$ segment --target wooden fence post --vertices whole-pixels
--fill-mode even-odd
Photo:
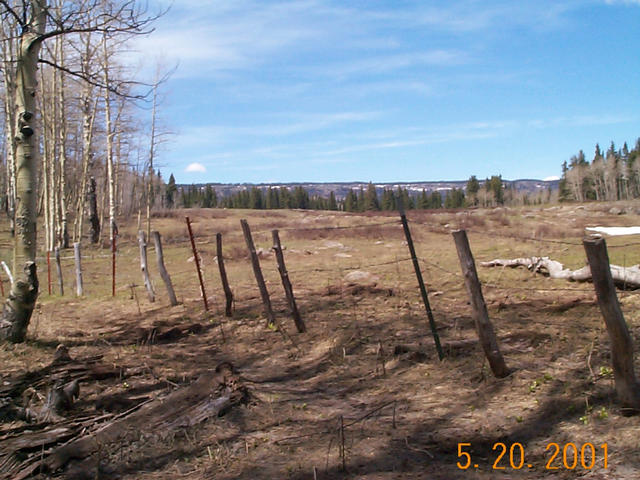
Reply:
[[[144,230],[138,230],[138,239],[140,255],[140,264],[143,277],[144,284],[146,289],[148,293],[148,297],[150,302],[155,302],[155,295],[152,284],[150,278],[148,269],[147,254],[147,249],[146,236]]]
[[[634,372],[634,366],[633,343],[625,320],[619,304],[611,273],[609,259],[604,238],[590,237],[584,239],[583,243],[586,253],[599,306],[602,313],[611,342],[611,353],[616,392],[622,405],[627,408],[640,411],[640,386]]]
[[[275,316],[273,312],[269,296],[261,269],[249,226],[245,219],[241,219],[241,225],[243,230],[244,236],[249,252],[254,273],[260,292],[264,308],[265,314],[267,318],[267,325],[276,325]]]
[[[224,263],[222,247],[222,234],[217,232],[216,237],[217,258],[221,280],[225,294],[226,302],[225,310],[225,314],[227,317],[231,317],[233,313],[233,294],[229,285],[225,267]]]
[[[73,246],[74,246],[75,269],[76,273],[76,290],[77,296],[83,296],[83,283],[81,261],[81,246],[80,242],[75,242]]]
[[[426,288],[424,283],[415,249],[404,210],[400,198],[399,210],[401,221],[412,260],[419,287],[424,306],[425,306],[430,328],[435,344],[436,349],[440,360],[443,360],[444,356],[431,307],[429,302]]]
[[[153,238],[155,248],[158,267],[161,277],[165,284],[169,297],[171,306],[175,306],[179,304],[178,303],[172,283],[170,276],[166,268],[164,261],[163,252],[160,233],[157,231],[153,231],[151,234]]]
[[[199,259],[190,221],[189,216],[185,217],[188,229],[188,231],[192,247],[193,254],[199,280],[201,292],[203,299],[205,311],[209,311],[209,307],[208,303],[201,271]]]
[[[61,296],[64,296],[64,287],[62,271],[60,257],[60,251],[59,247],[55,247],[54,254],[56,264],[56,268],[57,274],[60,293]]]
[[[294,322],[299,333],[304,333],[306,330],[306,326],[299,313],[291,284],[285,264],[284,257],[279,236],[278,229],[272,231],[273,245],[280,275],[287,300],[289,304]]]
[[[495,376],[499,378],[506,377],[510,372],[500,351],[494,331],[493,326],[489,318],[480,283],[478,277],[474,259],[469,244],[465,229],[452,232],[455,243],[462,271],[465,281],[465,285],[471,302],[476,330],[482,347],[489,362],[492,371]]]
[[[52,293],[51,276],[51,264],[50,253],[51,253],[48,249],[46,258],[47,266],[47,280],[48,290],[48,294],[50,297]]]

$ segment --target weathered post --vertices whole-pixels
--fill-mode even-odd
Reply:
[[[77,296],[83,296],[83,283],[81,261],[81,246],[80,242],[74,242],[74,257],[75,261],[76,281],[76,290]]]
[[[273,312],[268,292],[261,269],[249,226],[246,220],[242,219],[240,222],[243,230],[244,236],[249,252],[254,273],[260,292],[268,325],[275,325],[275,316]]]
[[[469,244],[465,229],[452,232],[455,243],[463,275],[465,280],[465,284],[471,303],[476,330],[482,347],[489,362],[492,371],[495,376],[499,378],[506,377],[510,372],[500,351],[494,331],[493,326],[489,318],[485,301],[483,296],[480,282],[478,278],[474,259]]]
[[[216,237],[217,259],[222,284],[225,295],[226,301],[225,310],[225,314],[227,317],[231,317],[233,313],[233,294],[229,285],[225,267],[224,263],[222,247],[222,234],[217,232]]]
[[[583,243],[586,253],[599,306],[604,319],[611,343],[611,353],[616,392],[621,403],[625,407],[636,411],[640,410],[640,385],[635,375],[634,368],[633,343],[625,320],[619,304],[611,273],[610,265],[605,240],[597,237],[584,238]]]
[[[140,256],[140,264],[143,277],[144,284],[148,294],[149,301],[154,303],[155,299],[155,295],[148,271],[147,254],[147,249],[146,236],[144,230],[138,230],[138,237]]]
[[[205,288],[202,276],[198,254],[196,246],[189,217],[185,217],[188,229],[188,231],[192,247],[193,254],[199,280],[201,292],[203,299],[205,310],[206,311],[210,310],[209,309]]]
[[[160,233],[157,231],[153,231],[151,234],[153,238],[155,248],[158,267],[161,277],[165,284],[169,297],[171,306],[175,306],[179,304],[178,303],[172,283],[170,276],[166,268],[164,261],[163,252]]]
[[[403,206],[400,198],[399,200],[399,211],[402,224],[408,246],[416,275],[421,295],[426,311],[435,346],[440,360],[443,360],[444,356],[431,307],[429,302],[426,288],[424,283],[415,249]]]
[[[278,268],[287,300],[289,305],[294,322],[299,333],[304,333],[306,330],[306,326],[299,313],[291,284],[285,264],[284,257],[279,236],[278,230],[272,230],[273,246],[275,252]]]
[[[62,271],[61,264],[60,255],[60,251],[59,247],[55,247],[54,254],[56,264],[56,268],[57,274],[60,293],[61,296],[64,296],[64,287]]]

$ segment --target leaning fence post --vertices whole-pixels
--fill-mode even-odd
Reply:
[[[225,310],[225,314],[227,317],[231,317],[233,313],[233,294],[229,285],[225,267],[224,263],[222,247],[222,234],[217,232],[216,237],[217,259],[222,285],[225,293],[226,303]]]
[[[627,408],[640,411],[640,386],[634,372],[634,366],[633,343],[627,325],[620,307],[612,277],[606,245],[604,238],[590,237],[583,240],[583,245],[585,249],[599,306],[602,313],[611,342],[611,353],[616,392],[621,403]]]
[[[148,293],[148,297],[150,302],[155,302],[155,295],[152,284],[150,278],[148,269],[147,254],[147,249],[146,236],[144,230],[138,230],[138,239],[140,255],[140,264],[143,277],[144,284],[146,289]]]
[[[164,259],[160,233],[157,231],[152,231],[151,234],[153,238],[155,248],[158,267],[161,277],[165,284],[169,297],[171,306],[175,306],[179,304],[178,303],[169,273],[168,272],[164,263]]]
[[[469,244],[465,229],[452,232],[455,243],[462,271],[465,281],[465,285],[471,302],[476,330],[482,347],[489,362],[492,372],[496,377],[501,378],[509,375],[510,371],[505,362],[499,348],[492,324],[489,318],[485,301],[483,296],[480,282],[478,278],[474,259]]]
[[[59,247],[55,247],[54,254],[56,265],[56,269],[58,278],[58,282],[61,296],[64,296],[64,288],[62,271],[60,257],[60,251]]]
[[[188,231],[192,247],[193,254],[199,280],[201,292],[203,299],[205,311],[209,311],[209,307],[206,294],[200,266],[198,254],[189,217],[185,217],[188,229]]]
[[[303,333],[307,330],[305,324],[302,319],[298,310],[292,287],[285,264],[284,257],[279,236],[278,230],[273,230],[272,232],[273,244],[279,271],[287,300],[289,304],[294,322],[299,333]]]
[[[243,231],[245,240],[249,251],[254,273],[260,292],[268,325],[275,325],[275,316],[273,312],[268,292],[260,266],[254,243],[252,237],[249,225],[245,219],[240,220]]]
[[[415,271],[421,295],[427,314],[430,327],[440,361],[443,360],[444,356],[432,311],[429,302],[427,293],[416,254],[413,242],[406,217],[405,212],[400,199],[399,210],[401,220],[406,239]]]
[[[74,253],[76,276],[76,290],[77,296],[83,296],[83,283],[81,261],[81,246],[80,242],[75,242],[73,246],[74,246]]]

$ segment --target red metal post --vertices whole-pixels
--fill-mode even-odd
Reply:
[[[203,297],[204,305],[206,311],[209,311],[209,308],[203,280],[200,265],[199,259],[195,243],[190,221],[189,217],[185,217],[187,225],[193,253],[199,280],[201,292]]]

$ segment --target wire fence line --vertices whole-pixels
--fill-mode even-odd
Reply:
[[[305,267],[297,267],[295,257],[290,257],[286,260],[295,266],[287,272],[295,276],[308,273],[331,273],[339,275],[356,270],[367,270],[401,264],[413,260],[411,256],[398,256],[399,252],[395,252],[396,258],[391,260],[367,262],[362,261],[356,265],[351,262],[334,255],[332,262],[337,262],[336,265],[326,265]],[[254,234],[265,234],[275,230],[286,232],[326,231],[331,230],[346,231],[367,228],[375,229],[390,226],[401,226],[400,221],[394,219],[389,221],[342,226],[299,226],[265,230],[256,230]],[[583,293],[593,293],[592,289],[570,288],[557,286],[551,287],[524,287],[493,280],[482,282],[483,286],[495,290],[521,292],[550,292],[557,291]],[[468,232],[492,238],[505,238],[505,239],[567,245],[574,247],[581,247],[582,243],[552,239],[544,239],[506,233],[488,232],[468,228]],[[96,274],[107,271],[106,266],[112,264],[103,260],[114,258],[112,253],[105,254],[88,251],[88,253],[82,252],[82,263],[87,265],[95,277],[95,265],[102,261],[106,267]],[[415,258],[422,264],[422,270],[436,269],[459,281],[465,277],[461,274],[445,267],[437,262],[422,255]],[[187,268],[173,269],[175,262],[169,268],[171,276],[179,280],[180,288],[185,288],[183,284],[192,283],[186,278],[192,276],[195,280],[197,272],[195,266]],[[130,244],[125,247],[123,242],[120,249],[116,252],[116,262],[131,262],[130,258],[138,255],[138,249]],[[234,292],[256,291],[256,285],[251,283],[232,285]],[[55,269],[53,256],[50,257],[51,269],[50,276],[52,285],[55,285]],[[629,242],[621,245],[611,245],[610,248],[636,247],[640,242]],[[66,255],[59,258],[63,262],[75,261],[75,256]],[[211,275],[216,275],[210,267],[204,269],[207,274],[207,281],[211,282]],[[380,257],[388,256],[394,252],[390,252],[386,244],[385,251]],[[273,267],[267,267],[272,276],[277,270]],[[47,258],[40,256],[38,262],[47,262]],[[420,222],[410,221],[410,224],[429,225]],[[251,300],[259,297],[244,297],[243,300]],[[139,282],[128,282],[126,288]],[[176,242],[171,242],[172,247],[176,247]],[[406,246],[408,242],[404,241],[400,244]],[[191,291],[197,288],[185,287]],[[244,272],[243,277],[251,274]],[[184,251],[190,251],[186,245]],[[182,247],[182,241],[177,246]],[[237,255],[233,260],[238,260]],[[130,269],[128,275],[132,275]]]

